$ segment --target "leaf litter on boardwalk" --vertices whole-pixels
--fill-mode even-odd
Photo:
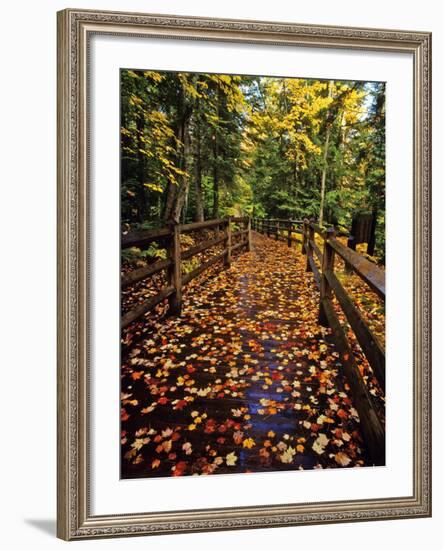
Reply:
[[[349,386],[339,375],[339,359],[327,329],[318,325],[318,294],[312,282],[312,275],[305,273],[305,259],[298,250],[255,234],[253,251],[237,257],[229,270],[213,270],[214,276],[191,284],[184,296],[184,305],[181,317],[167,317],[152,323],[140,339],[126,338],[122,356],[122,477],[201,475],[223,473],[364,466],[368,463],[359,427],[359,418],[348,392]]]

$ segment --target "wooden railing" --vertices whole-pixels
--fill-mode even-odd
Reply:
[[[233,252],[242,248],[250,249],[250,236],[251,226],[250,219],[246,217],[232,217],[182,225],[174,224],[168,227],[126,234],[121,237],[121,249],[135,247],[142,249],[154,242],[160,243],[167,251],[167,258],[132,271],[121,277],[121,288],[134,284],[162,271],[166,271],[167,277],[167,284],[156,293],[123,315],[121,321],[121,327],[125,328],[166,299],[168,299],[170,312],[176,314],[181,313],[182,303],[182,290],[184,286],[219,261],[223,261],[226,267],[230,266]],[[214,237],[182,251],[179,235],[203,230],[208,229],[216,231]],[[197,255],[219,245],[223,245],[222,251],[213,256],[188,273],[183,273],[183,261],[188,260]]]
[[[252,230],[265,234],[269,237],[273,236],[277,240],[285,240],[290,248],[293,243],[301,243],[301,239],[297,236],[302,235],[302,228],[303,222],[295,220],[271,219],[252,218],[251,223]]]
[[[252,225],[254,229],[269,236],[274,235],[277,239],[289,230],[289,236],[295,227],[301,226],[302,244],[302,251],[306,256],[306,270],[312,273],[319,290],[319,323],[330,327],[339,353],[343,371],[348,381],[356,408],[359,414],[363,435],[374,464],[385,464],[385,429],[355,359],[344,328],[341,324],[337,313],[338,307],[342,311],[374,373],[381,388],[385,392],[385,351],[377,336],[373,333],[349,294],[343,286],[335,273],[335,256],[339,256],[345,263],[346,273],[353,272],[384,302],[385,298],[385,273],[378,266],[344,245],[336,237],[335,228],[324,229],[311,220],[297,221],[268,220],[254,219]],[[286,235],[289,247],[294,239]]]

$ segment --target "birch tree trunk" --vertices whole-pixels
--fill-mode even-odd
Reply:
[[[326,116],[327,122],[325,141],[323,151],[321,182],[320,201],[320,205],[318,223],[321,227],[323,225],[324,209],[325,195],[326,189],[326,185],[327,167],[328,169],[327,161],[332,123],[333,122],[329,121],[330,113],[329,108]],[[332,96],[332,81],[329,81],[328,88],[328,97],[331,98]]]

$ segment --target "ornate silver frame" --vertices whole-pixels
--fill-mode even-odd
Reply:
[[[254,21],[243,21],[68,9],[58,13],[58,513],[58,536],[66,540],[101,537],[174,533],[388,519],[431,516],[431,419],[430,390],[431,360],[430,356],[431,318],[430,300],[431,286],[431,203],[431,33],[423,32],[320,26]],[[305,45],[326,48],[347,48],[412,53],[414,62],[414,402],[413,496],[381,499],[163,512],[126,515],[94,516],[90,513],[88,479],[88,409],[87,396],[88,362],[87,352],[88,330],[87,217],[88,210],[87,135],[87,52],[89,39],[93,33],[256,43]]]

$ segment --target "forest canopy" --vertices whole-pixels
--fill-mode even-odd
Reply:
[[[293,219],[314,218],[322,225],[334,225],[350,229],[352,218],[359,213],[372,213],[377,218],[377,249],[384,249],[385,182],[385,83],[189,73],[158,72],[138,70],[121,70],[121,213],[123,230],[143,229],[175,222],[184,223],[228,216],[250,215],[256,217]]]

